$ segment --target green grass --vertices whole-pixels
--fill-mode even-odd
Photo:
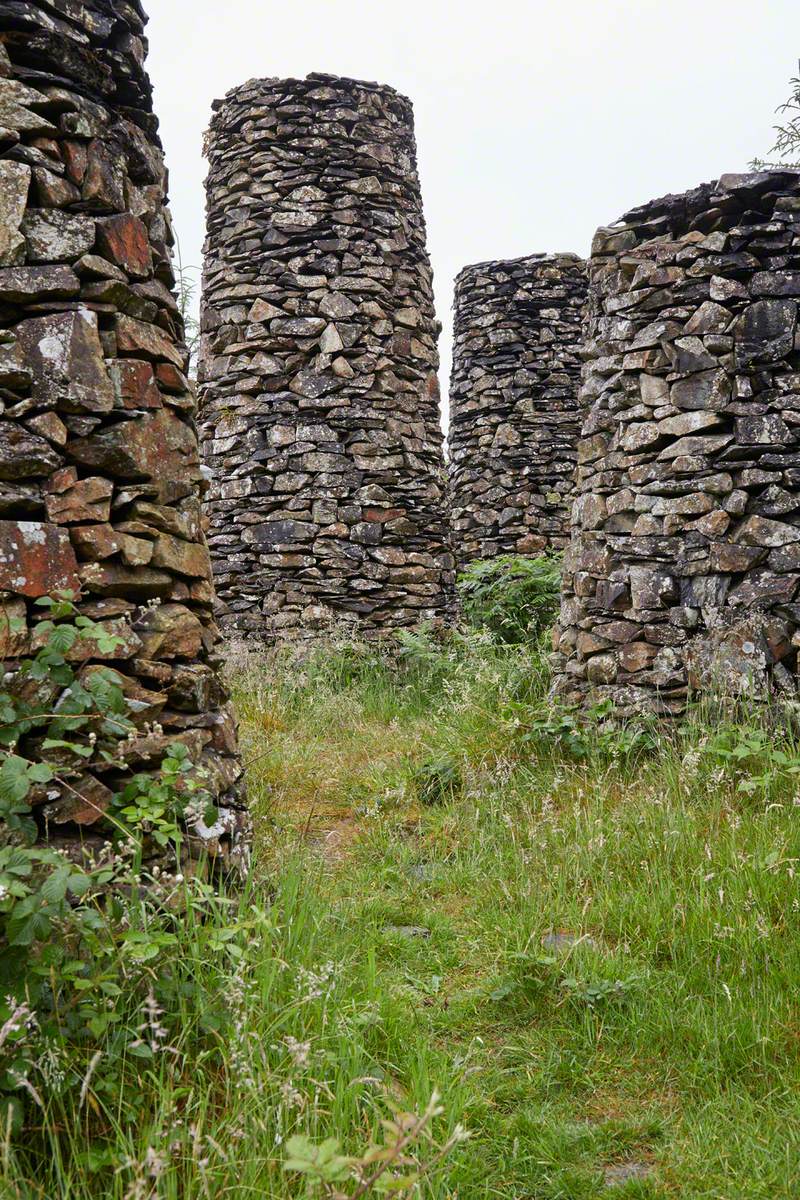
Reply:
[[[419,1111],[437,1089],[446,1111],[433,1126],[440,1144],[461,1121],[472,1134],[414,1194],[434,1198],[540,1200],[795,1197],[800,1164],[800,839],[794,738],[788,728],[765,733],[758,716],[696,714],[682,727],[620,734],[600,715],[580,737],[547,698],[547,671],[542,653],[467,637],[440,651],[422,638],[409,641],[399,663],[365,648],[325,650],[301,666],[278,656],[238,668],[234,680],[258,836],[255,881],[238,908],[185,922],[179,953],[132,968],[127,1025],[138,1026],[146,985],[161,995],[172,1050],[120,1067],[115,1085],[78,1097],[94,1047],[62,1053],[69,1083],[49,1087],[24,1142],[5,1144],[3,1197],[291,1197],[307,1195],[303,1178],[281,1170],[289,1135],[335,1136],[349,1154],[363,1151],[393,1101]],[[613,1186],[609,1168],[638,1164],[640,1176]],[[298,1063],[286,1038],[310,1043],[307,1062]],[[444,793],[425,787],[432,775],[448,780]],[[429,936],[406,936],[403,926],[421,927]]]

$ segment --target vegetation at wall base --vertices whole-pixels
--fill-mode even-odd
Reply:
[[[552,626],[558,610],[560,582],[560,556],[554,554],[535,558],[516,555],[504,555],[470,563],[458,577],[458,592],[465,619],[476,629],[484,629],[501,641],[514,644],[531,640]]]
[[[0,1196],[22,1198],[336,1197],[394,1191],[433,1200],[546,1200],[793,1197],[800,1149],[800,1043],[797,1036],[800,939],[797,712],[694,710],[681,722],[619,724],[605,707],[582,720],[550,699],[547,660],[539,641],[507,644],[485,631],[462,632],[442,643],[419,633],[403,640],[401,657],[372,646],[328,644],[301,662],[281,652],[231,663],[259,838],[254,875],[245,893],[219,897],[196,879],[173,880],[163,896],[124,887],[96,910],[95,942],[57,959],[39,997],[15,993],[0,1026],[4,1082],[22,1104],[22,1124],[8,1120],[0,1144]],[[71,946],[73,914],[88,906],[72,897],[53,926]]]

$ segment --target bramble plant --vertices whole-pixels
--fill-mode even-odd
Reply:
[[[637,721],[622,722],[615,718],[614,705],[606,699],[583,712],[549,699],[546,706],[537,707],[522,703],[515,704],[519,726],[519,743],[525,748],[538,754],[554,754],[577,760],[633,761],[636,757],[656,747],[655,719],[644,715]]]
[[[458,764],[451,757],[442,756],[428,759],[419,765],[413,773],[413,780],[416,794],[421,804],[427,806],[443,804],[458,798],[463,790],[463,782]]]
[[[396,1104],[386,1101],[392,1117],[382,1119],[383,1141],[371,1143],[361,1155],[349,1156],[341,1154],[338,1140],[330,1137],[318,1145],[305,1135],[296,1135],[289,1139],[284,1171],[304,1175],[310,1189],[318,1189],[330,1200],[355,1200],[370,1193],[400,1196],[416,1192],[421,1182],[432,1177],[453,1149],[468,1138],[468,1133],[459,1124],[443,1142],[437,1142],[430,1128],[433,1121],[445,1112],[435,1091],[422,1113],[406,1111]],[[415,1152],[419,1146],[429,1153],[423,1162]]]
[[[576,938],[573,947],[568,954],[554,954],[529,949],[509,955],[510,972],[488,992],[488,1000],[497,1003],[508,1003],[518,1006],[568,1002],[579,1011],[584,1009],[601,1013],[607,1006],[623,1004],[635,989],[638,979],[633,976],[624,979],[599,977],[591,968],[591,962],[584,962],[580,939]]]
[[[800,915],[796,712],[786,707],[694,705],[683,721],[625,722],[603,704],[588,721],[553,703],[544,642],[509,645],[476,630],[441,639],[416,635],[397,650],[327,641],[301,662],[288,649],[234,668],[232,677],[259,840],[251,883],[235,897],[213,893],[192,879],[138,883],[124,835],[108,851],[126,885],[96,898],[95,928],[76,936],[71,916],[92,898],[67,896],[67,918],[33,954],[47,957],[61,928],[68,943],[36,1001],[20,992],[0,1021],[0,1054],[19,1080],[12,1093],[26,1108],[22,1132],[0,1131],[0,1193],[16,1200],[61,1196],[76,1200],[307,1198],[378,1194],[393,1187],[404,1197],[535,1196],[540,1200],[611,1193],[606,1172],[643,1170],[618,1190],[631,1195],[793,1196],[796,1192],[798,923]],[[462,785],[443,804],[419,805],[414,772],[427,764],[457,766]],[[448,1109],[396,1159],[397,1136],[380,1123],[423,1114],[436,1084]],[[465,1119],[474,1136],[430,1166]]]
[[[125,640],[79,612],[71,595],[35,601],[47,614],[29,633],[23,621],[10,620],[6,635],[32,651],[16,670],[6,673],[0,695],[0,993],[0,1128],[20,1129],[24,1119],[24,1100],[41,1103],[31,1079],[30,1030],[46,1039],[66,1027],[74,1040],[99,1037],[114,1020],[113,1000],[121,989],[106,961],[121,948],[141,957],[134,944],[138,932],[120,899],[104,899],[111,884],[135,888],[142,877],[145,846],[153,845],[179,862],[180,818],[204,793],[184,745],[170,745],[158,778],[128,771],[123,748],[137,734],[119,673],[108,667],[84,665],[92,655],[111,657]],[[40,843],[39,821],[47,819],[48,801],[65,799],[91,809],[95,803],[83,784],[90,769],[110,772],[126,780],[101,817],[108,833],[107,852],[97,861],[72,862],[61,850]]]
[[[779,743],[772,730],[752,724],[723,724],[712,733],[702,746],[702,756],[735,781],[738,793],[769,798],[794,789],[800,776],[800,754],[792,739],[784,736]]]

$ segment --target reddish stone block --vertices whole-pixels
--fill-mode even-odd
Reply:
[[[171,363],[158,363],[156,367],[156,377],[159,385],[167,392],[175,394],[182,394],[190,391],[190,385],[185,375],[175,366]]]
[[[110,369],[110,373],[118,405],[126,409],[153,409],[161,407],[162,401],[152,364],[143,360],[125,359],[114,362]]]
[[[71,413],[107,413],[114,407],[114,393],[104,361],[96,314],[82,307],[76,311],[49,314],[20,322],[15,331],[25,355],[26,363],[33,373],[32,396],[40,406]]]
[[[64,590],[78,591],[77,561],[66,531],[53,524],[33,521],[13,521],[1,520],[0,525],[0,590],[31,597],[40,597]]]
[[[73,786],[57,785],[61,792],[60,796],[42,807],[41,812],[46,822],[57,824],[75,824],[81,826],[91,826],[102,820],[113,799],[113,792],[93,776],[87,775],[76,781]]]
[[[184,364],[184,356],[174,343],[157,327],[124,315],[119,315],[116,319],[116,332],[118,353],[126,357],[132,356],[171,362],[180,369]]]
[[[65,487],[53,486],[52,481],[48,485],[45,501],[48,519],[56,524],[62,525],[86,522],[107,522],[110,517],[111,501],[113,486],[109,481],[100,477],[92,477],[69,484]]]
[[[153,271],[152,255],[147,230],[142,221],[130,213],[123,213],[118,215],[102,219],[97,222],[97,245],[100,253],[122,269],[130,278],[147,278]]]
[[[198,468],[198,449],[193,430],[184,422],[165,408],[135,420],[123,421],[82,439],[76,439],[68,443],[67,452],[74,460],[102,471],[115,479],[131,480],[151,480],[159,485],[159,499],[168,500],[180,498],[191,490],[189,482]]]

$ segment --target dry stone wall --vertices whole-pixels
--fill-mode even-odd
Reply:
[[[563,549],[567,539],[579,422],[577,392],[579,383],[581,314],[586,295],[586,264],[574,254],[538,255],[465,267],[455,280],[453,365],[450,392],[450,500],[455,554],[460,568],[472,560],[506,554],[540,554],[548,549]]]
[[[578,450],[578,480],[560,626],[556,638],[560,690],[573,700],[606,697],[631,710],[680,711],[690,690],[760,695],[772,689],[796,696],[800,617],[800,354],[797,315],[800,292],[800,176],[793,171],[724,176],[683,195],[665,197],[626,214],[616,226],[597,231],[591,259],[588,359],[581,396],[587,413]]]
[[[356,621],[365,635],[424,621],[442,622],[449,613],[453,571],[445,506],[438,381],[437,332],[416,162],[411,102],[386,86],[314,74],[305,80],[253,79],[217,102],[208,140],[208,231],[205,259],[200,367],[202,453],[214,476],[208,499],[211,548],[224,625],[242,636],[303,638],[339,619]]]
[[[169,743],[179,739],[208,771],[207,784],[219,806],[219,820],[210,827],[200,815],[186,827],[185,853],[197,857],[204,850],[229,863],[245,861],[247,820],[242,804],[234,722],[217,673],[219,636],[212,617],[213,592],[200,508],[202,481],[195,424],[195,398],[187,380],[183,328],[173,289],[165,171],[146,71],[145,15],[136,0],[16,2],[0,3],[0,613],[0,648],[10,688],[26,686],[14,669],[38,644],[36,598],[64,587],[81,593],[80,610],[122,641],[112,652],[79,643],[82,674],[102,663],[118,670],[140,732],[121,749],[128,768],[156,771]],[[124,775],[111,763],[105,769],[72,777],[70,786],[41,788],[35,813],[42,835],[69,849],[100,847],[107,836],[101,818]]]

